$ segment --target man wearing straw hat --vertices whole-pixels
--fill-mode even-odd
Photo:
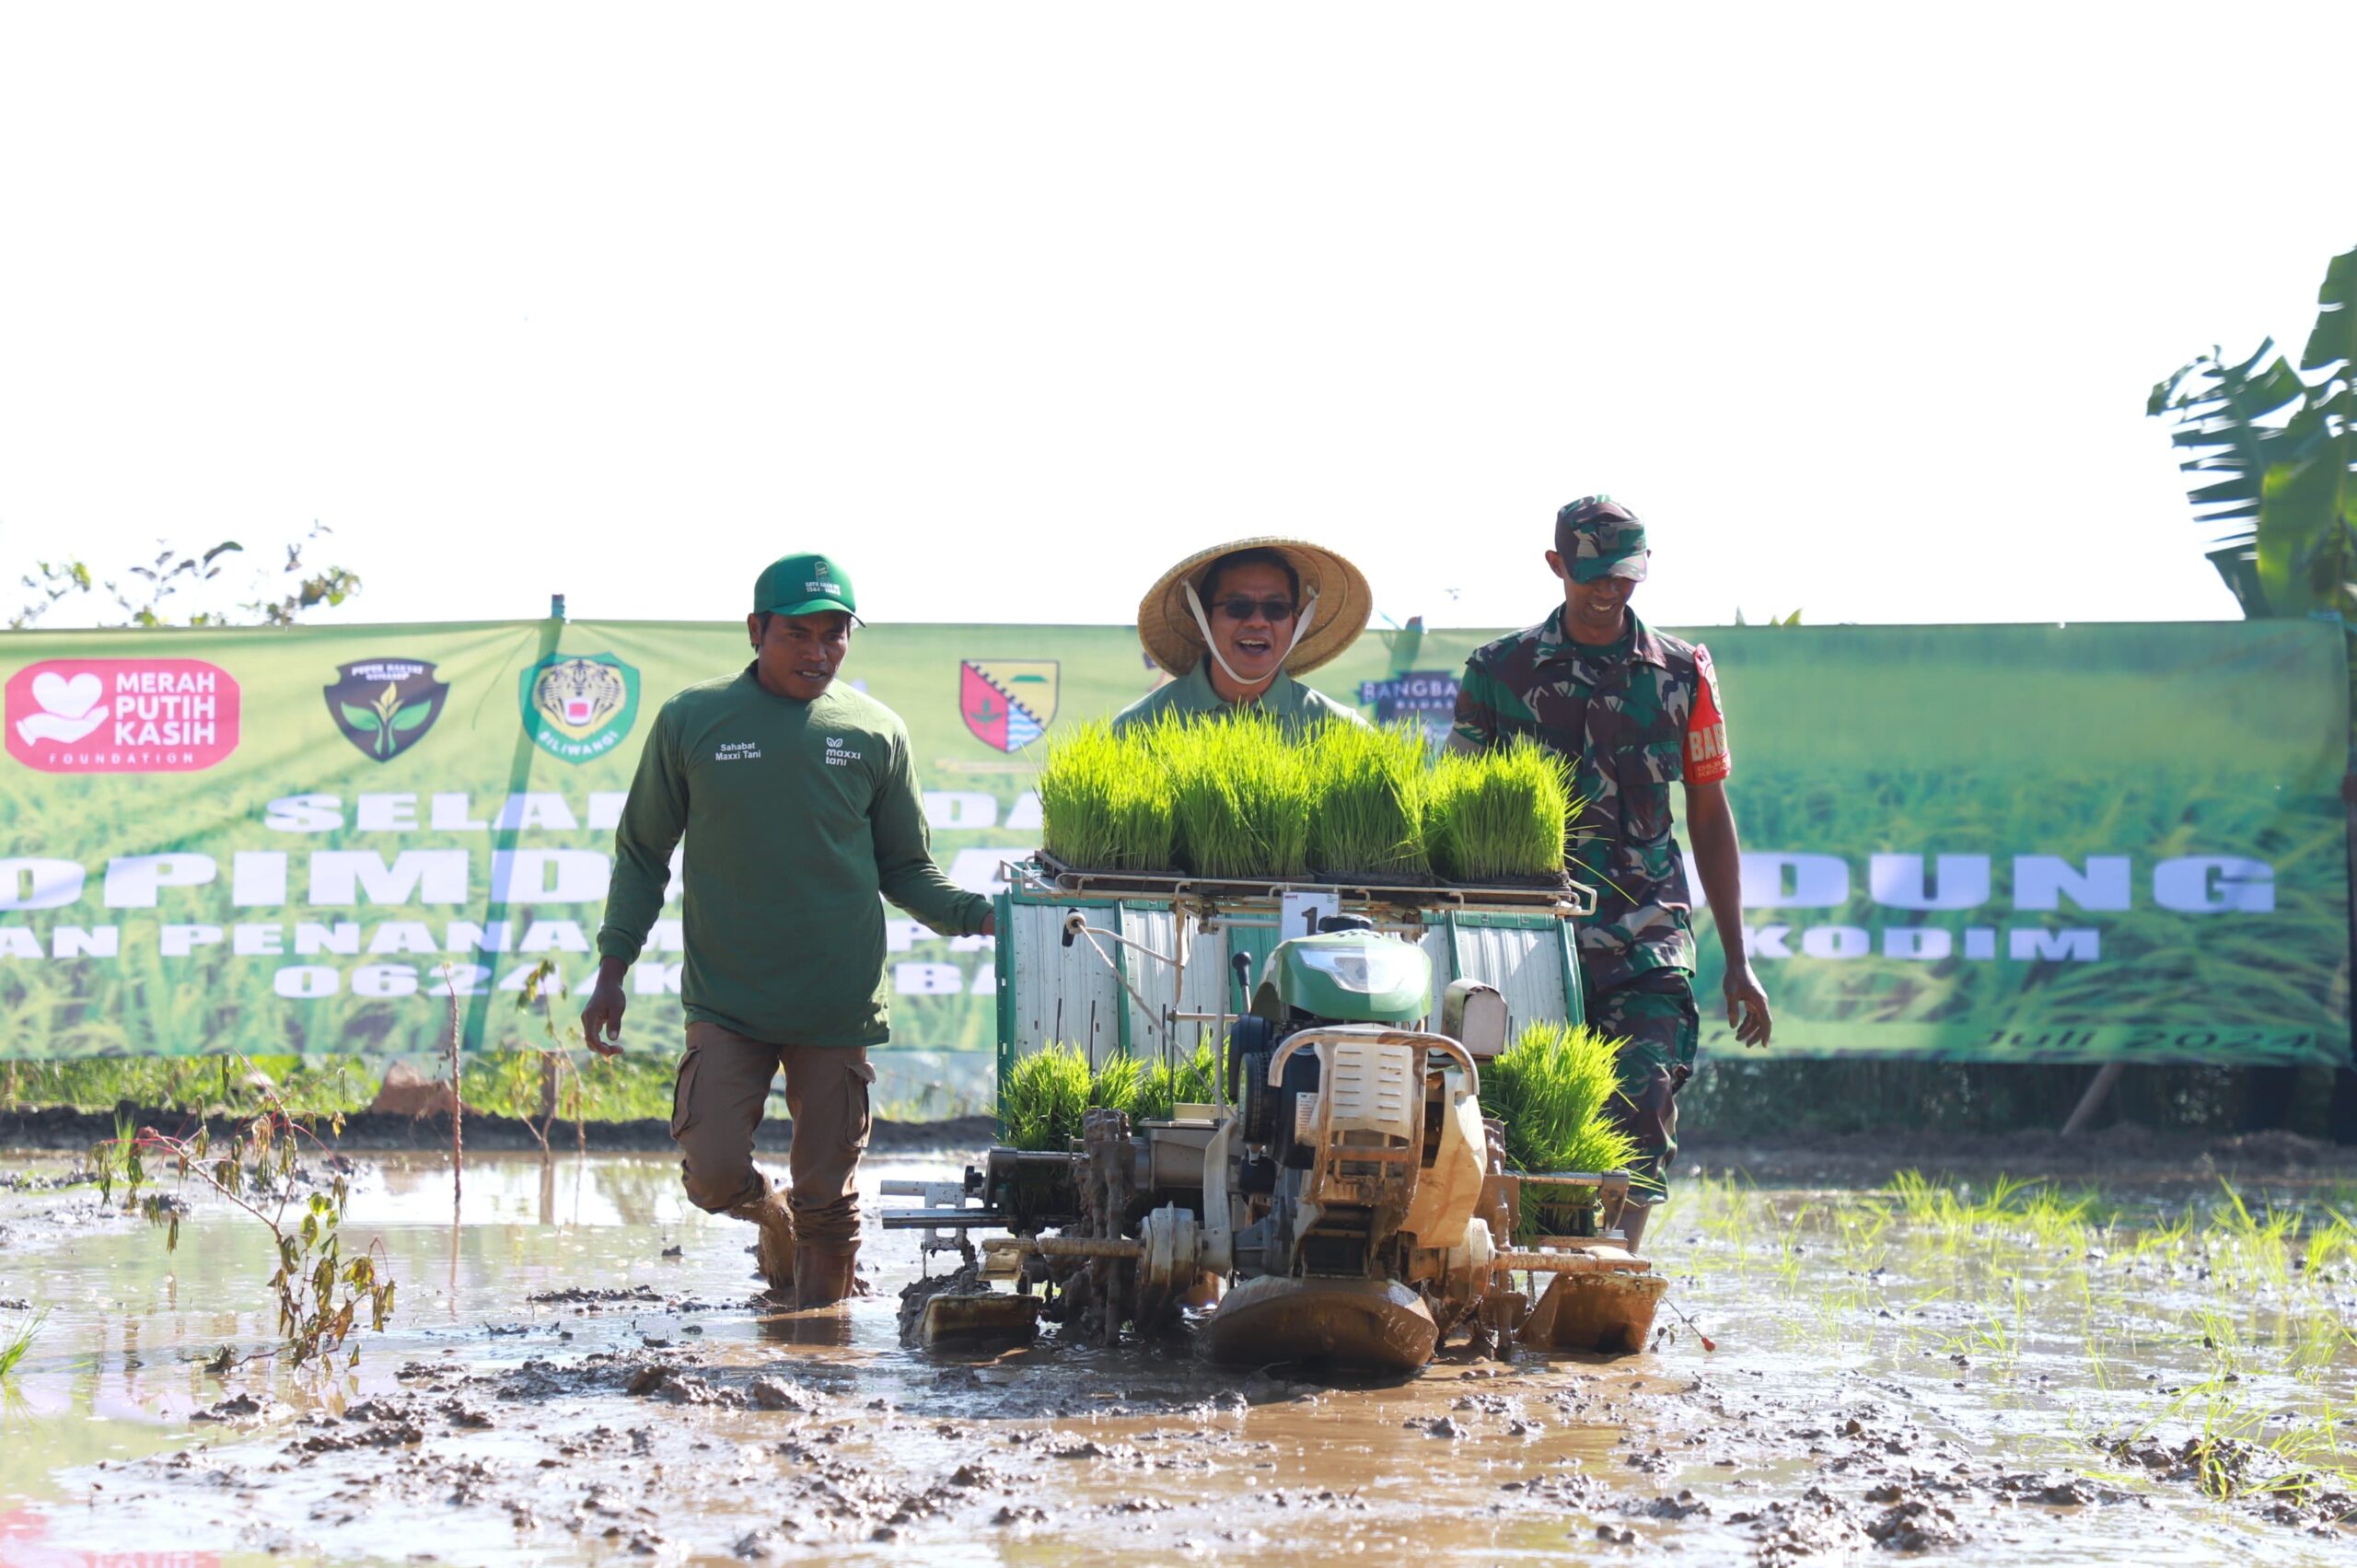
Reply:
[[[1724,786],[1732,767],[1717,679],[1706,648],[1651,630],[1629,610],[1629,596],[1646,575],[1650,553],[1638,516],[1607,495],[1578,499],[1559,510],[1548,562],[1562,598],[1540,623],[1480,647],[1468,660],[1457,700],[1453,746],[1480,750],[1527,734],[1566,759],[1582,807],[1572,828],[1573,870],[1597,888],[1596,914],[1578,934],[1578,952],[1589,1022],[1603,1034],[1620,1040],[1616,1119],[1640,1147],[1635,1171],[1658,1192],[1677,1150],[1675,1096],[1692,1073],[1701,1023],[1691,984],[1695,958],[1685,865],[1674,839],[1670,784],[1681,782],[1697,868],[1723,942],[1728,1022],[1747,1047],[1767,1044],[1772,1018],[1745,947],[1737,832]],[[1617,1218],[1632,1249],[1641,1241],[1649,1208],[1635,1193]]]
[[[1120,713],[1113,722],[1116,730],[1168,714],[1214,714],[1247,706],[1270,716],[1289,733],[1329,719],[1364,724],[1356,712],[1303,684],[1296,677],[1338,656],[1363,633],[1372,612],[1372,596],[1363,574],[1337,552],[1287,538],[1255,538],[1198,551],[1164,574],[1140,603],[1137,630],[1147,655],[1174,679]]]

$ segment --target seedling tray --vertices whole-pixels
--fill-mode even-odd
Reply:
[[[1011,882],[1029,891],[1076,897],[1227,903],[1277,901],[1289,892],[1331,893],[1344,902],[1440,912],[1509,911],[1582,920],[1594,914],[1596,890],[1567,877],[1553,884],[1471,885],[1434,881],[1400,883],[1362,882],[1319,877],[1272,880],[1205,878],[1184,873],[1105,872],[1069,865],[1042,850],[1010,865]]]

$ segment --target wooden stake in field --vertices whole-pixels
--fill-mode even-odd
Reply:
[[[451,1088],[451,1146],[453,1186],[453,1225],[459,1221],[462,1194],[462,1134],[463,1101],[461,1090],[460,1060],[461,1031],[457,994],[447,965],[445,974],[448,1004],[449,1026],[448,1054]]]

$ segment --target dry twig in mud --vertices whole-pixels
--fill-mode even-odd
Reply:
[[[528,977],[517,1005],[519,1012],[539,1009],[550,1044],[548,1049],[536,1051],[543,1073],[542,1121],[536,1126],[528,1115],[521,1117],[546,1154],[550,1152],[549,1134],[558,1115],[556,1082],[559,1072],[571,1075],[577,1152],[586,1154],[585,1091],[580,1073],[563,1039],[558,1033],[549,1004],[548,981],[557,973],[553,961],[543,958]]]
[[[341,1229],[350,1197],[344,1162],[288,1110],[273,1086],[261,1087],[262,1109],[224,1146],[215,1148],[210,1128],[201,1123],[193,1137],[175,1136],[118,1118],[116,1137],[93,1146],[90,1156],[103,1202],[110,1203],[118,1179],[125,1184],[126,1209],[135,1209],[166,1231],[168,1250],[176,1251],[180,1220],[188,1206],[178,1193],[139,1193],[148,1179],[147,1159],[157,1155],[173,1162],[181,1189],[192,1178],[270,1230],[277,1269],[269,1278],[290,1361],[297,1366],[333,1354],[347,1342],[365,1305],[370,1329],[381,1332],[393,1309],[396,1285],[384,1272],[384,1247],[376,1237],[358,1255],[345,1256]],[[306,1139],[324,1157],[332,1177],[324,1189],[296,1164]],[[211,1367],[223,1372],[238,1363],[226,1347]],[[330,1123],[340,1136],[343,1119],[337,1112]],[[296,1190],[306,1185],[312,1189],[297,1204]],[[354,1345],[346,1365],[357,1364],[358,1347]]]

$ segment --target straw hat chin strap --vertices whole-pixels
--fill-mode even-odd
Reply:
[[[1206,652],[1235,682],[1248,690],[1263,685],[1274,679],[1314,623],[1318,601],[1318,592],[1313,587],[1296,617],[1296,629],[1292,641],[1269,675],[1254,680],[1248,680],[1237,674],[1222,655],[1209,627],[1208,619],[1194,584],[1190,581],[1185,585],[1187,602],[1204,640]]]

